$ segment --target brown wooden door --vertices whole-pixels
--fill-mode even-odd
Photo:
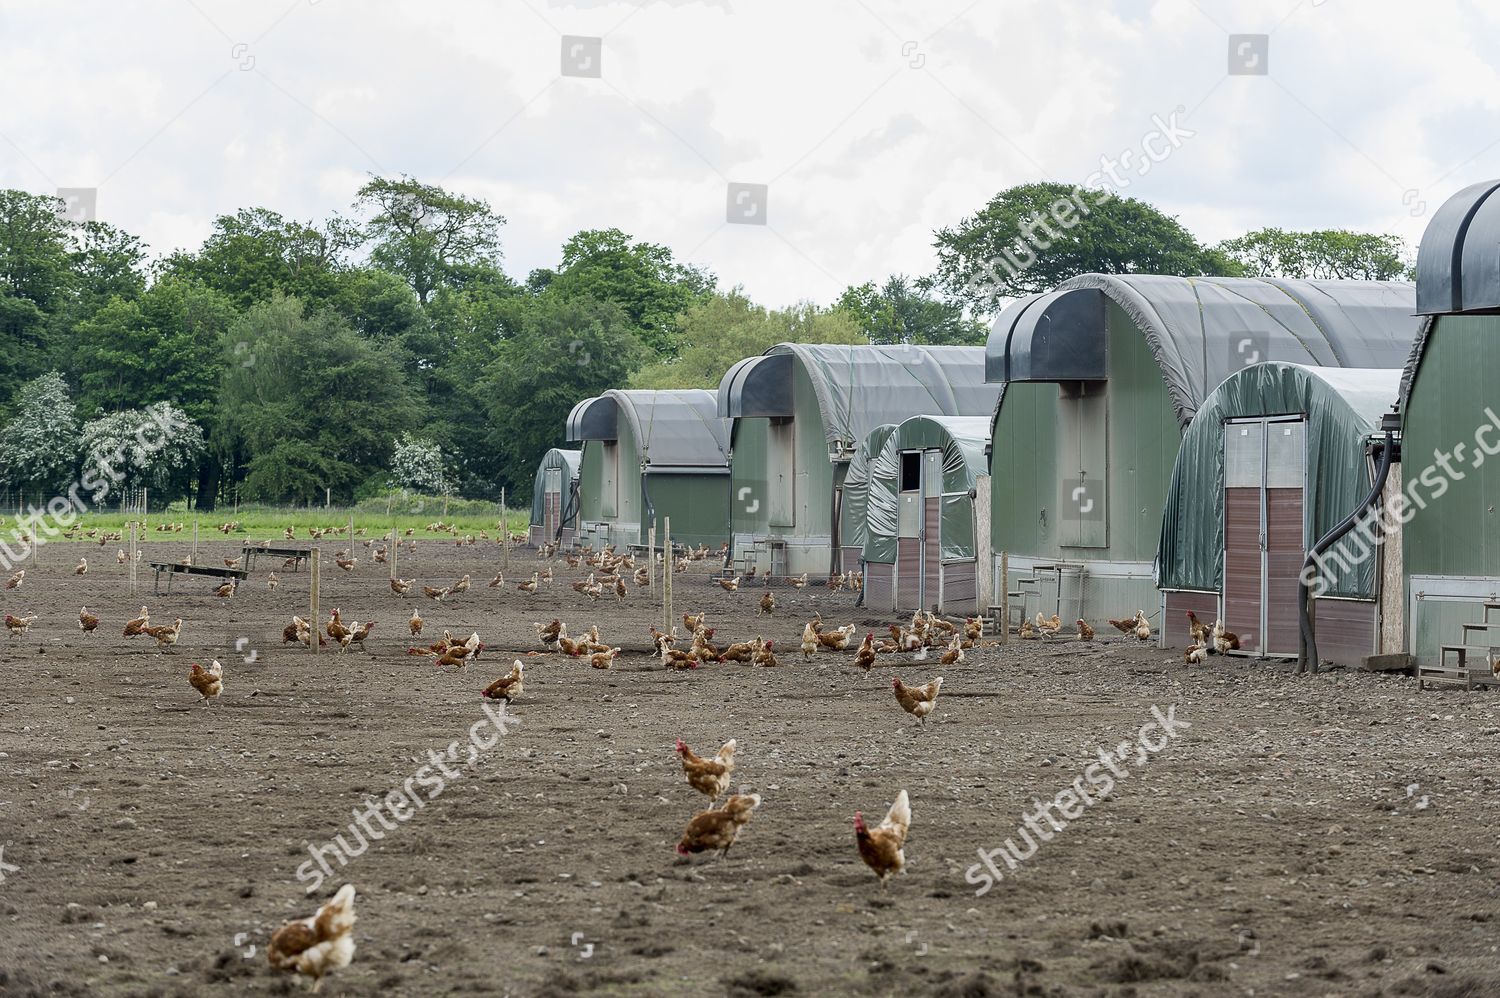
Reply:
[[[1242,651],[1263,655],[1296,655],[1300,644],[1297,605],[1298,580],[1305,551],[1303,507],[1306,460],[1305,424],[1300,418],[1234,421],[1225,425],[1224,566],[1224,627],[1239,636]]]
[[[924,508],[922,566],[923,579],[921,608],[930,609],[940,602],[941,528],[942,452],[938,450],[928,450],[923,453],[923,484]]]
[[[1265,654],[1295,657],[1300,651],[1300,631],[1297,601],[1299,577],[1305,555],[1304,518],[1304,488],[1307,469],[1305,423],[1299,419],[1268,422],[1266,429],[1266,497],[1265,501],[1266,579]]]

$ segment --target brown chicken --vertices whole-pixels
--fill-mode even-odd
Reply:
[[[693,633],[703,626],[706,614],[700,613],[696,615],[684,613],[682,617],[684,628],[687,633]]]
[[[205,669],[199,664],[193,662],[188,678],[190,685],[201,694],[203,704],[221,695],[223,684],[222,679],[223,671],[220,661],[214,660],[209,668]]]
[[[515,698],[521,695],[524,690],[524,664],[518,659],[513,661],[511,669],[508,674],[496,680],[481,692],[482,696],[488,699],[502,699],[509,703]]]
[[[1095,629],[1084,620],[1080,618],[1076,621],[1077,632],[1075,640],[1084,641],[1092,641],[1095,636]]]
[[[16,590],[23,584],[24,578],[26,573],[24,569],[21,569],[12,574],[8,579],[4,586],[5,590]]]
[[[964,651],[962,645],[962,639],[959,634],[954,633],[945,649],[939,658],[939,663],[945,666],[960,663],[964,660]]]
[[[1130,634],[1134,631],[1136,624],[1136,618],[1133,617],[1129,619],[1108,619],[1109,624],[1124,634]]]
[[[346,647],[351,644],[359,644],[361,651],[365,650],[364,642],[377,622],[373,620],[362,624],[356,621],[354,627],[348,635],[348,640],[344,643]]]
[[[876,651],[874,645],[873,633],[868,632],[859,647],[854,658],[853,664],[867,673],[876,664]]]
[[[1061,629],[1062,621],[1059,615],[1055,614],[1048,618],[1043,618],[1042,614],[1037,612],[1034,623],[1038,631],[1045,636],[1051,637],[1057,634]]]
[[[337,642],[342,642],[343,638],[350,632],[342,622],[340,609],[335,608],[332,612],[326,628],[327,636]]]
[[[392,592],[398,595],[407,595],[413,584],[413,580],[402,579],[398,578],[391,578],[389,583]]]
[[[565,629],[560,619],[555,619],[545,626],[539,622],[533,622],[533,626],[536,631],[539,642],[546,648],[556,648],[558,636],[563,633]]]
[[[740,828],[748,823],[753,812],[761,802],[761,796],[756,794],[730,796],[722,808],[702,811],[691,820],[676,848],[677,853],[684,856],[705,851],[718,851],[722,857],[726,855],[736,840]]]
[[[97,628],[100,622],[98,616],[88,612],[86,606],[80,609],[79,620],[80,630],[86,635],[93,633]]]
[[[24,616],[17,616],[7,613],[4,617],[4,623],[13,638],[24,636],[28,628],[37,618],[36,613]]]
[[[907,687],[898,676],[893,679],[892,686],[896,700],[905,711],[913,715],[925,726],[925,718],[935,709],[935,702],[944,679],[939,677],[921,687]]]
[[[1138,612],[1134,634],[1137,639],[1142,642],[1150,640],[1152,633],[1151,628],[1143,612],[1139,611]]]
[[[275,969],[295,972],[313,979],[313,992],[319,990],[323,976],[350,965],[355,949],[352,928],[356,920],[354,910],[355,890],[352,884],[345,884],[330,901],[319,908],[314,916],[285,924],[272,935],[267,951],[269,963]]]
[[[1226,631],[1221,620],[1216,620],[1213,630],[1213,648],[1222,656],[1233,650],[1239,650],[1241,646],[1240,638],[1236,634]]]
[[[718,657],[718,662],[730,662],[747,663],[751,662],[760,638],[750,641],[733,643],[723,649]]]
[[[1200,643],[1195,643],[1184,651],[1184,662],[1190,665],[1195,665],[1205,663],[1209,651],[1208,646]]]
[[[982,618],[966,618],[964,632],[966,639],[972,642],[977,642],[981,640],[983,636],[983,623]]]
[[[772,615],[776,607],[776,602],[771,592],[767,591],[763,596],[760,602],[758,615]]]
[[[836,651],[845,651],[857,627],[851,623],[844,627],[835,629],[829,632],[819,633],[817,639],[820,646]]]
[[[778,667],[779,663],[773,651],[774,641],[768,640],[753,653],[752,660],[754,665],[764,667]]]
[[[621,652],[620,648],[616,647],[600,652],[596,652],[590,656],[590,664],[592,668],[603,670],[607,670],[611,668],[614,660]]]
[[[418,609],[414,608],[411,616],[408,621],[409,631],[412,636],[417,636],[422,633],[424,622],[419,613]]]
[[[738,590],[741,579],[738,575],[732,579],[722,579],[716,580],[719,586],[727,592],[734,592]]]
[[[1192,610],[1187,610],[1186,612],[1192,643],[1208,646],[1212,645],[1212,633],[1211,628],[1200,621]]]
[[[660,655],[664,668],[671,669],[696,669],[700,666],[696,656],[687,652],[683,652],[672,648],[668,644],[662,643]]]
[[[872,830],[867,828],[860,812],[856,812],[854,819],[855,834],[860,858],[878,875],[883,889],[889,876],[905,871],[904,843],[912,819],[907,791],[903,789],[892,804],[884,820]]]
[[[146,632],[157,641],[159,653],[167,653],[176,644],[180,635],[182,624],[182,618],[177,618],[171,627],[165,626],[146,627]]]
[[[737,744],[735,738],[727,741],[713,758],[705,759],[696,754],[679,738],[675,745],[675,751],[679,754],[683,770],[691,786],[714,801],[728,789],[731,774],[735,767],[734,757]]]
[[[442,588],[424,586],[423,591],[424,595],[431,599],[439,602],[448,595],[449,591],[446,587]]]
[[[534,573],[531,579],[517,585],[517,589],[530,595],[535,595],[540,585],[540,573]]]

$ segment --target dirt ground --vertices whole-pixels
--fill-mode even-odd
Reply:
[[[25,639],[0,639],[0,994],[126,995],[299,994],[306,985],[266,966],[268,934],[352,881],[358,888],[355,962],[323,983],[326,995],[1433,995],[1500,995],[1500,700],[1483,693],[1418,693],[1412,680],[1340,673],[1298,678],[1287,667],[1217,659],[1200,668],[1130,639],[1009,643],[947,668],[936,712],[922,731],[893,701],[891,676],[922,683],[939,665],[888,655],[866,676],[834,652],[803,665],[795,645],[808,615],[880,629],[849,595],[776,590],[783,607],[771,621],[755,616],[760,589],[730,595],[708,584],[706,562],[677,579],[676,610],[706,610],[722,641],[763,633],[783,650],[779,670],[726,665],[668,675],[648,655],[647,625],[661,616],[633,586],[625,605],[591,604],[559,580],[539,597],[483,586],[498,568],[499,549],[424,542],[400,574],[442,584],[470,572],[477,588],[449,602],[420,601],[428,633],[480,631],[489,650],[461,674],[408,655],[405,621],[417,601],[395,597],[364,549],[352,576],[325,565],[321,606],[379,622],[367,654],[319,655],[280,642],[281,628],[307,604],[308,574],[289,574],[269,593],[264,562],[234,599],[217,600],[204,580],[179,579],[170,595],[131,594],[112,556],[74,577],[80,544],[47,547],[19,590],[0,593],[0,610],[41,615]],[[609,673],[554,655],[530,657],[516,724],[441,794],[308,895],[295,873],[368,796],[382,797],[485,716],[478,691],[536,644],[530,623],[560,615],[575,634],[592,622],[627,652]],[[965,872],[1011,837],[1034,800],[1054,798],[1106,749],[1134,739],[1155,706],[1190,726],[1075,820],[980,897]],[[672,749],[676,737],[707,753],[730,736],[739,740],[737,783],[765,799],[727,858],[679,859],[672,847],[704,800],[686,784]],[[852,813],[879,818],[902,787],[912,800],[907,872],[883,889],[855,852]],[[120,635],[123,622],[145,601],[155,621],[185,619],[177,655]],[[225,695],[203,707],[185,679],[189,663],[216,657],[226,667]],[[75,615],[85,602],[105,623],[83,639]],[[514,552],[510,576],[529,575],[535,557]],[[181,555],[186,545],[151,545],[149,557]],[[239,549],[224,543],[203,545],[208,560]]]

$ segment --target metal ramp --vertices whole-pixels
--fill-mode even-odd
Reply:
[[[1461,624],[1461,644],[1440,646],[1439,662],[1417,666],[1418,690],[1433,688],[1461,688],[1467,691],[1483,687],[1500,688],[1500,672],[1496,671],[1500,656],[1500,619],[1491,619],[1495,615],[1500,615],[1500,602],[1487,601],[1483,605],[1483,621]]]

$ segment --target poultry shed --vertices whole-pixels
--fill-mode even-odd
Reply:
[[[1349,516],[1362,510],[1375,480],[1375,450],[1382,445],[1382,416],[1396,405],[1401,371],[1314,367],[1285,363],[1258,363],[1231,375],[1204,399],[1185,433],[1168,488],[1157,559],[1167,621],[1185,620],[1189,610],[1211,623],[1217,617],[1239,638],[1242,654],[1293,658],[1300,654],[1299,580],[1309,549]],[[1311,601],[1319,652],[1323,659],[1357,667],[1366,656],[1402,649],[1381,645],[1381,556],[1387,537],[1360,531],[1344,535],[1319,560],[1318,597]],[[1173,630],[1167,645],[1187,645]]]
[[[777,344],[762,355],[740,361],[723,376],[718,393],[718,413],[731,421],[732,501],[728,510],[733,530],[731,543],[737,566],[780,578],[808,573],[818,577],[833,573],[842,547],[840,505],[846,478],[860,445],[875,427],[917,415],[985,415],[992,410],[999,387],[984,382],[983,348],[892,345]]]
[[[977,611],[979,553],[976,532],[975,490],[978,478],[985,474],[990,425],[988,416],[949,417],[915,416],[901,422],[872,462],[867,506],[865,602],[871,609],[908,611],[934,608],[945,614],[974,615]]]
[[[1068,280],[1051,292],[1015,301],[996,321],[987,344],[986,376],[1003,387],[992,417],[992,546],[997,577],[1002,557],[1007,557],[1006,602],[1021,598],[1023,606],[1099,625],[1142,607],[1155,619],[1160,613],[1153,566],[1167,490],[1183,435],[1203,399],[1229,375],[1255,362],[1280,361],[1324,367],[1400,368],[1416,334],[1414,287],[1408,282],[1322,281],[1091,274]],[[1185,622],[1166,620],[1170,639],[1185,636]]]
[[[716,416],[714,394],[701,389],[656,391],[611,389],[574,407],[567,421],[567,440],[582,443],[577,502],[577,541],[595,544],[639,545],[647,543],[649,527],[654,523],[660,529],[670,517],[672,542],[717,547],[728,539],[729,468],[728,463],[728,422]]]
[[[558,541],[565,548],[571,546],[576,526],[577,504],[577,490],[582,451],[553,448],[547,452],[539,464],[534,482],[529,533],[529,543],[535,546]]]
[[[840,558],[836,570],[840,572],[862,572],[867,528],[867,507],[872,463],[896,428],[894,422],[879,425],[869,432],[859,446],[846,474],[841,491],[838,530]]]
[[[1424,507],[1415,501],[1403,534],[1403,565],[1406,593],[1408,650],[1422,669],[1453,661],[1453,653],[1462,648],[1469,665],[1487,682],[1497,678],[1491,667],[1500,643],[1500,615],[1500,459],[1500,317],[1500,179],[1474,184],[1454,195],[1433,217],[1421,241],[1417,262],[1416,310],[1422,317],[1421,330],[1403,376],[1402,427],[1406,480],[1423,483]]]

